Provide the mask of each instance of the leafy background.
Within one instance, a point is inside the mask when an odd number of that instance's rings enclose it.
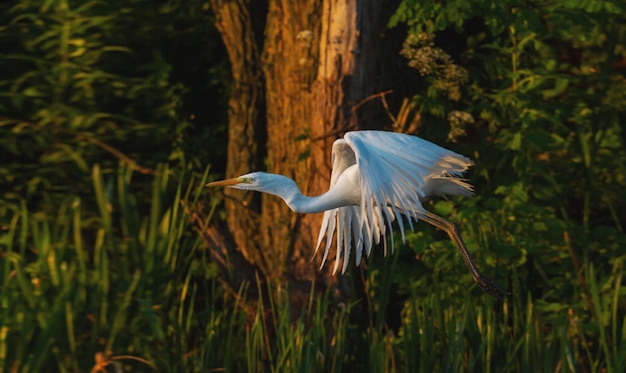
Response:
[[[387,26],[406,40],[396,57],[414,68],[420,82],[411,93],[411,102],[420,114],[419,134],[474,158],[476,165],[468,175],[478,192],[473,199],[429,202],[430,209],[458,223],[469,246],[486,274],[512,291],[510,300],[502,304],[467,287],[472,281],[446,235],[422,224],[393,256],[373,255],[366,268],[352,268],[353,299],[338,301],[329,294],[311,297],[306,308],[296,313],[288,302],[288,288],[272,283],[270,299],[260,299],[252,309],[246,295],[261,284],[247,284],[235,295],[223,289],[188,209],[200,202],[219,209],[201,190],[209,171],[220,173],[225,162],[226,106],[229,70],[208,4],[202,1],[24,1],[0,4],[0,145],[1,225],[0,366],[7,371],[202,371],[217,370],[328,371],[365,369],[375,371],[525,371],[620,372],[626,370],[626,288],[624,284],[626,181],[626,25],[624,4],[619,1],[401,1]]]

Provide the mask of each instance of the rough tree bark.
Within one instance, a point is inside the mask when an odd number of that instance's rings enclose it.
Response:
[[[356,104],[376,91],[376,74],[380,57],[378,51],[381,30],[386,20],[381,11],[384,1],[330,0],[271,0],[266,3],[253,0],[212,1],[212,8],[232,66],[233,88],[230,99],[227,178],[248,172],[265,169],[270,172],[283,174],[294,179],[304,194],[315,195],[327,191],[331,172],[330,154],[333,141],[346,130],[358,128],[357,123],[365,122],[365,112],[352,110]],[[273,196],[227,191],[226,206],[228,228],[235,245],[215,245],[214,249],[235,248],[233,255],[241,255],[266,278],[279,281],[289,280],[292,290],[302,290],[307,293],[312,280],[328,286],[335,281],[327,269],[319,271],[319,257],[311,262],[321,222],[321,214],[305,215],[292,213],[281,200]],[[261,204],[254,204],[255,198],[261,198]]]
[[[215,24],[223,39],[231,64],[232,84],[229,102],[229,114],[227,160],[226,175],[239,175],[263,167],[264,150],[262,144],[264,137],[265,119],[264,112],[265,108],[263,80],[260,68],[260,51],[257,39],[262,32],[264,21],[251,18],[251,6],[247,0],[226,1],[212,0],[212,6],[215,16]],[[227,223],[231,234],[241,253],[249,263],[259,267],[261,261],[259,250],[249,249],[256,240],[255,236],[250,234],[258,223],[258,195],[227,188],[224,192],[227,199],[225,204],[227,216]],[[249,229],[241,229],[248,225]],[[261,5],[260,12],[264,11]]]

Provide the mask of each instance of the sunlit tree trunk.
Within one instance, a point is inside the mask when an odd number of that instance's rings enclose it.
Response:
[[[382,0],[364,2],[353,0],[300,1],[272,0],[262,6],[256,1],[213,1],[212,5],[216,16],[216,23],[228,51],[233,71],[233,88],[230,101],[227,178],[262,169],[294,178],[304,194],[315,195],[327,191],[331,172],[330,161],[332,142],[346,130],[355,129],[366,120],[361,118],[365,110],[353,110],[356,104],[376,91],[376,71],[380,57],[377,51],[381,29],[385,21],[380,11]],[[227,223],[238,251],[267,278],[274,280],[289,280],[293,289],[307,291],[313,280],[328,286],[335,281],[327,269],[319,271],[320,256],[311,262],[323,214],[304,215],[292,213],[278,197],[228,191],[226,202]],[[253,25],[264,24],[264,33]],[[261,197],[261,204],[255,204],[253,199]]]

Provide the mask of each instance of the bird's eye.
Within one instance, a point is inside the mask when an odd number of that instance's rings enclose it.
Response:
[[[255,179],[251,177],[247,177],[243,179],[243,182],[249,184],[251,184],[254,180]]]

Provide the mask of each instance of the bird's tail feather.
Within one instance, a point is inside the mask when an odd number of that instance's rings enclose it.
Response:
[[[468,183],[465,179],[458,178],[450,176],[440,176],[438,177],[434,177],[429,180],[429,189],[434,193],[440,196],[444,197],[447,195],[457,195],[467,197],[473,196],[474,192],[473,186]]]

